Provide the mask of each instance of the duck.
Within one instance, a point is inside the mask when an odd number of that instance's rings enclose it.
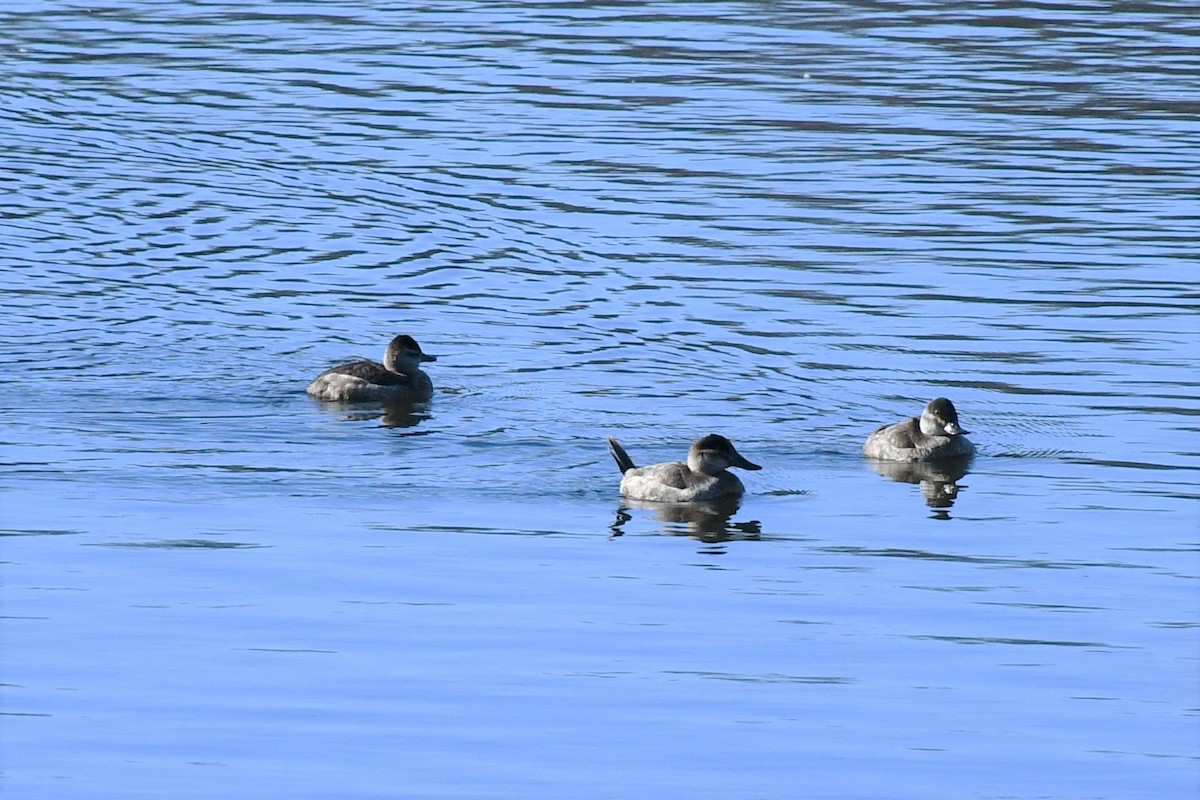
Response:
[[[690,447],[686,463],[676,462],[661,463],[638,468],[615,438],[608,437],[608,447],[622,474],[620,494],[629,499],[673,503],[685,503],[710,500],[723,497],[740,497],[745,490],[740,478],[727,470],[732,467],[755,471],[762,469],[739,454],[730,440],[718,434],[710,434],[695,441]]]
[[[335,366],[322,372],[307,387],[307,394],[317,399],[325,401],[358,402],[375,401],[422,402],[429,400],[434,389],[428,375],[420,369],[420,364],[437,361],[436,356],[425,354],[415,339],[408,335],[399,335],[392,339],[385,352],[383,363],[364,359]]]
[[[868,436],[863,448],[863,454],[869,458],[891,461],[908,462],[922,462],[953,458],[969,457],[975,453],[974,445],[965,437],[966,431],[960,427],[958,414],[952,402],[943,396],[930,401],[924,408],[919,418],[912,417],[897,423],[880,426]]]

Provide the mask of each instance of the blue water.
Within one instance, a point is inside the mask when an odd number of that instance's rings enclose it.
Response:
[[[1149,4],[702,3],[264,4],[129,1],[97,7],[32,2],[0,9],[0,130],[7,201],[0,209],[0,356],[9,367],[0,403],[0,790],[20,798],[533,798],[1186,798],[1200,792],[1200,423],[1200,258],[1200,23],[1187,7]],[[621,502],[605,436],[616,435],[640,464],[682,457],[691,439],[722,432],[764,470],[742,475],[749,492],[734,511],[661,509]],[[304,396],[309,379],[350,356],[378,357],[399,332],[436,354],[433,402],[416,408],[332,407]],[[867,432],[950,396],[979,451],[965,476],[880,475],[859,454]]]

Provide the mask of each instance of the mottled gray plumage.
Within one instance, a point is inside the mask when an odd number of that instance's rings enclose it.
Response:
[[[608,438],[609,449],[623,475],[620,486],[620,493],[629,498],[661,502],[692,502],[742,494],[745,488],[738,477],[726,470],[732,466],[750,470],[762,469],[740,455],[729,440],[722,436],[711,434],[696,441],[690,448],[687,463],[667,462],[638,468],[622,446],[612,437]]]
[[[322,400],[348,402],[369,401],[403,401],[422,402],[432,397],[432,381],[420,368],[420,363],[436,361],[436,357],[423,353],[419,345],[411,336],[401,335],[394,338],[389,344],[382,364],[369,360],[350,362],[333,367],[321,373],[308,385],[307,394]]]
[[[866,457],[893,461],[912,462],[969,456],[974,453],[974,446],[965,436],[966,431],[959,426],[958,413],[950,400],[939,397],[929,402],[924,409],[920,418],[912,417],[897,423],[881,426],[870,435],[864,445],[863,452]]]

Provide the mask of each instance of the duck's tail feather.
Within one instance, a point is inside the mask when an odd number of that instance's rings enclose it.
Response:
[[[626,473],[630,470],[635,469],[634,463],[622,446],[612,437],[607,437],[608,448],[615,460],[622,474]]]

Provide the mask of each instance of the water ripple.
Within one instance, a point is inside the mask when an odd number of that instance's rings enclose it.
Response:
[[[95,404],[133,395],[209,397],[292,393],[317,367],[349,354],[374,356],[401,329],[454,356],[438,365],[439,386],[468,402],[456,423],[464,431],[496,414],[554,440],[580,441],[580,418],[621,429],[634,418],[681,437],[716,420],[741,418],[737,428],[834,452],[855,449],[841,438],[808,439],[846,424],[862,429],[914,412],[930,395],[951,393],[978,429],[985,454],[1200,469],[1174,433],[1194,419],[1195,259],[1187,250],[1199,218],[1194,103],[1199,33],[1188,15],[1166,9],[1112,11],[1102,24],[1071,3],[1016,10],[989,2],[967,9],[827,3],[758,7],[493,6],[486,10],[416,6],[253,9],[218,2],[200,6],[144,4],[89,10],[42,4],[1,13],[10,36],[4,125],[14,201],[4,214],[6,312],[20,333],[5,344],[6,358],[39,375],[67,368]]]

